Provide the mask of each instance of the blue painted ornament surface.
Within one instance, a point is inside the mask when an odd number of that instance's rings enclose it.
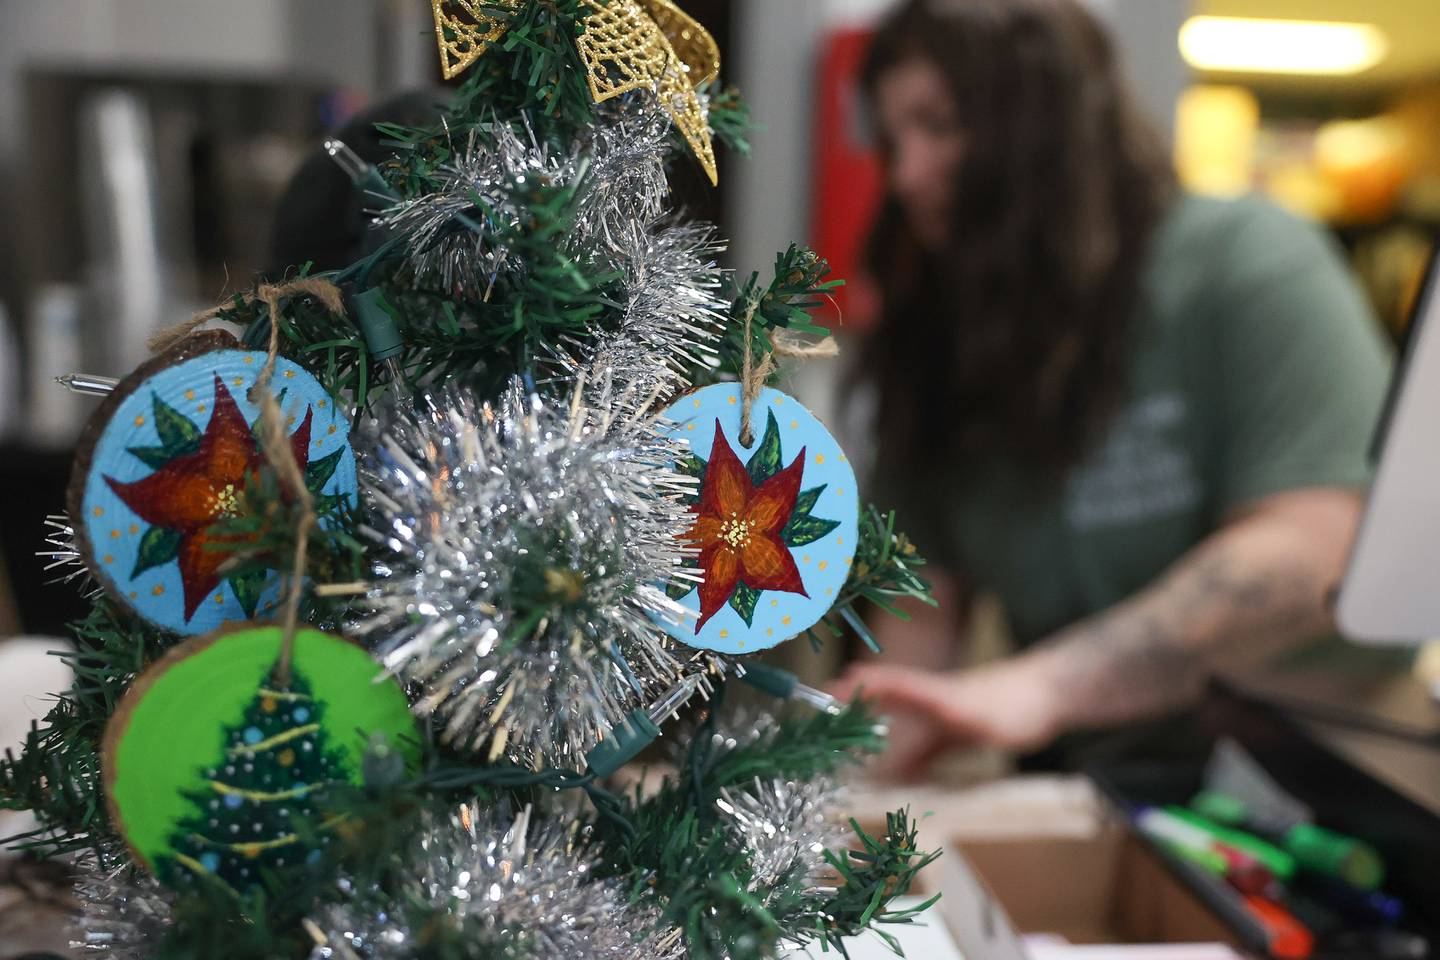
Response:
[[[89,451],[80,503],[72,503],[84,558],[110,594],[149,621],[182,634],[199,635],[233,622],[274,614],[281,586],[274,575],[228,576],[221,566],[238,544],[225,542],[219,523],[245,510],[245,485],[265,461],[255,436],[259,408],[248,396],[267,359],[264,352],[220,348],[165,367],[117,390],[125,392]],[[357,488],[355,458],[349,442],[349,422],[319,382],[298,364],[278,357],[271,382],[294,453],[314,497],[355,499]]]
[[[738,384],[717,384],[684,396],[665,412],[668,434],[689,444],[691,457],[680,467],[700,479],[700,491],[691,507],[695,520],[684,540],[699,551],[695,564],[704,580],[698,588],[675,587],[670,594],[695,615],[665,627],[675,638],[696,647],[737,655],[769,648],[810,628],[832,607],[848,576],[858,537],[859,504],[854,473],[839,445],[822,424],[796,400],[770,388],[763,389],[753,404],[751,444],[741,443],[742,390]]]

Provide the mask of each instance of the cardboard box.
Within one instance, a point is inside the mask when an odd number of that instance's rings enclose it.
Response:
[[[921,785],[884,786],[871,784],[852,788],[846,803],[847,812],[868,832],[877,835],[885,831],[887,813],[906,807],[918,824],[917,848],[926,851],[942,849],[962,837],[968,840],[1021,838],[1086,837],[1094,835],[1103,821],[1104,802],[1088,779],[1079,776],[1029,775],[1014,777],[960,789]],[[920,873],[912,892],[928,896],[939,891],[942,858]]]
[[[1146,944],[1150,951],[1109,950],[1106,958],[1196,960],[1232,957],[1235,940],[1228,928],[1169,871],[1142,842],[1130,836],[1088,780],[1077,776],[1026,776],[957,791],[881,789],[856,791],[850,808],[867,831],[884,830],[884,812],[905,805],[919,821],[919,847],[926,850],[941,848],[944,854],[918,877],[913,893],[943,895],[933,911],[943,919],[967,960],[1095,960],[1095,954],[1080,954],[1077,944]],[[1173,957],[1154,948],[1161,944],[1203,945]],[[1049,935],[1042,947],[1033,937]]]
[[[947,846],[938,866],[938,886],[943,895],[937,907],[968,960],[1032,960],[1025,935],[1049,934],[1073,944],[1235,943],[1228,929],[1184,888],[1146,848],[1117,825],[1105,823],[1090,836],[958,839]]]

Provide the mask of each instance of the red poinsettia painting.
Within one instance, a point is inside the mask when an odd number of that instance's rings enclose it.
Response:
[[[696,627],[697,634],[709,619],[730,601],[740,583],[755,591],[777,591],[807,595],[796,563],[781,536],[794,511],[803,476],[805,453],[803,447],[792,463],[757,486],[729,444],[717,420],[712,449],[698,503],[692,508],[698,516],[685,539],[699,547],[699,564],[705,575],[700,589],[700,617]]]
[[[185,619],[188,623],[203,600],[221,583],[220,567],[229,555],[211,529],[216,522],[237,514],[248,477],[262,465],[263,457],[251,428],[219,375],[215,376],[211,418],[202,435],[186,422],[189,451],[165,458],[146,447],[130,451],[143,458],[152,457],[157,469],[138,481],[122,483],[106,475],[107,485],[137,515],[152,527],[144,542],[155,544],[154,549],[142,549],[133,577],[159,559],[156,553],[177,561],[182,581]],[[313,411],[308,411],[290,439],[294,456],[302,471],[307,470]],[[170,420],[181,415],[170,409]]]
[[[742,463],[716,417],[709,461],[691,455],[681,469],[700,480],[699,493],[691,508],[696,517],[683,539],[698,550],[695,565],[703,574],[699,590],[699,617],[693,632],[698,636],[709,621],[727,604],[747,627],[753,625],[756,608],[764,592],[786,593],[811,598],[792,549],[811,545],[832,533],[840,523],[813,514],[826,485],[804,489],[807,449],[803,446],[785,466],[780,433],[773,411],[768,411],[764,435],[747,463]],[[691,591],[688,580],[670,585],[670,595],[679,600]]]

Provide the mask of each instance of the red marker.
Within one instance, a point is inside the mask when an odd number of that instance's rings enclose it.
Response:
[[[1307,960],[1314,950],[1314,937],[1302,923],[1280,905],[1262,897],[1250,895],[1244,898],[1247,907],[1252,915],[1265,929],[1267,936],[1267,947],[1271,955],[1282,960]]]

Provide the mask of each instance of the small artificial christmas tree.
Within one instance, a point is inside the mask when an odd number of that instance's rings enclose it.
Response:
[[[99,957],[200,959],[770,958],[786,944],[843,948],[843,938],[913,917],[889,906],[927,861],[903,810],[877,836],[836,822],[835,777],[884,741],[863,704],[841,704],[749,656],[787,639],[870,638],[858,608],[929,596],[916,553],[883,510],[861,504],[844,451],[800,404],[771,387],[778,357],[809,352],[828,333],[809,316],[835,285],[822,258],[797,246],[778,255],[770,279],[722,270],[716,233],[667,209],[670,166],[694,162],[715,179],[715,141],[744,149],[745,111],[736,93],[715,85],[719,56],[707,32],[669,0],[432,0],[445,74],[466,74],[442,120],[429,128],[382,126],[394,159],[371,167],[337,140],[326,143],[373,217],[365,252],[350,266],[316,273],[301,262],[158,342],[159,355],[102,402],[78,461],[61,556],[97,579],[91,614],[77,625],[76,682],[0,772],[0,803],[40,815],[28,847],[43,855],[78,855],[79,945]],[[417,732],[354,721],[386,713],[369,699],[375,676],[206,677],[233,711],[200,732],[226,754],[184,761],[134,717],[165,690],[187,690],[172,661],[184,637],[270,611],[288,586],[282,650],[301,632],[351,650],[341,632],[366,643],[365,667],[402,683]],[[202,583],[159,543],[134,564],[144,519],[118,494],[168,466],[200,505],[182,532],[207,544]],[[138,850],[124,791],[147,786],[132,770],[137,758],[177,783],[203,782],[160,836],[159,883]],[[226,464],[224,485],[180,462],[215,424],[217,383],[262,442]],[[621,790],[612,775],[662,737],[646,786]],[[152,393],[194,421],[184,436],[157,436]],[[737,679],[775,699],[765,715],[731,709]],[[207,322],[239,335],[192,331]],[[304,445],[284,441],[304,423]]]

